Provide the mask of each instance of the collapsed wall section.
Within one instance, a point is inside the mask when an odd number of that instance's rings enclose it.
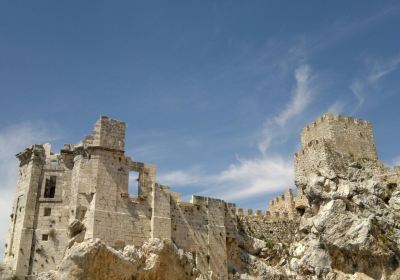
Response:
[[[150,229],[151,207],[147,200],[142,200],[138,198],[127,195],[128,191],[129,170],[127,161],[123,154],[115,151],[114,152],[99,150],[94,153],[94,160],[98,160],[98,172],[95,192],[93,197],[94,215],[94,221],[93,238],[99,238],[109,245],[115,247],[122,247],[127,244],[134,245],[139,245],[150,237]]]
[[[152,213],[151,204],[151,197],[137,196],[130,196],[128,192],[129,178],[129,171],[133,170],[139,172],[139,191],[144,188],[149,193],[156,178],[147,175],[147,165],[133,162],[130,158],[125,156],[124,149],[126,123],[105,117],[101,117],[95,126],[93,133],[83,143],[83,151],[82,155],[90,165],[89,172],[95,176],[89,179],[80,174],[78,180],[83,180],[81,189],[79,191],[82,201],[77,208],[88,208],[89,220],[83,221],[88,227],[85,238],[93,239],[100,238],[108,245],[117,248],[127,245],[140,245],[151,236],[151,226],[150,222]]]

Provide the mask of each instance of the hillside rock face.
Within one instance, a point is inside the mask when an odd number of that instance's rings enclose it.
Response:
[[[325,279],[400,279],[400,230],[399,193],[400,173],[398,168],[390,169],[378,160],[370,122],[350,118],[326,114],[304,129],[301,136],[302,148],[295,156],[295,183],[305,194],[310,204],[301,219],[297,235],[300,240],[290,245],[290,264],[288,268],[299,279],[310,277]]]
[[[134,279],[139,280],[176,279],[180,280],[199,279],[203,279],[199,272],[195,267],[193,256],[189,253],[185,253],[170,242],[163,240],[155,239],[151,239],[140,247],[126,246],[121,252],[108,247],[99,240],[95,242],[89,242],[77,243],[68,250],[63,260],[56,271],[52,271],[40,274],[38,279],[43,280],[68,280],[88,279],[99,280],[104,279],[115,280]]]
[[[196,261],[193,255],[177,248],[174,244],[167,240],[151,239],[140,247],[128,246],[119,251],[107,246],[102,241],[76,243],[67,251],[63,260],[56,270],[40,274],[37,279],[40,280],[76,280],[80,279],[97,280],[126,280],[160,280],[164,279],[193,280],[218,279],[211,274],[203,275],[196,267]],[[230,265],[235,267],[239,273],[230,274],[229,279],[286,279],[284,273],[270,266],[259,258],[261,250],[267,246],[264,241],[251,237],[247,236],[242,238],[240,242],[231,247],[231,252],[234,256]]]
[[[384,177],[391,171],[377,161],[361,160],[349,162],[340,169],[320,169],[306,178],[302,177],[297,178],[297,184],[303,188],[310,202],[310,206],[301,219],[298,236],[302,239],[292,244],[291,249],[292,258],[289,269],[301,278],[313,276],[325,279],[400,279],[399,269],[400,257],[400,228],[399,195],[400,191],[396,183]],[[364,278],[348,278],[357,275]]]

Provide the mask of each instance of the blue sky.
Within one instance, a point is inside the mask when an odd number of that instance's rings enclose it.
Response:
[[[76,143],[89,132],[100,115],[105,115],[128,122],[127,139],[127,153],[136,160],[158,164],[159,182],[169,185],[188,199],[191,194],[209,195],[235,202],[241,207],[265,209],[268,200],[293,184],[292,154],[299,148],[299,134],[302,127],[326,111],[364,118],[373,122],[379,156],[390,166],[400,162],[399,139],[400,65],[400,3],[394,1],[111,1],[0,1],[0,240],[5,238],[14,193],[17,163],[14,154],[33,143],[52,142],[55,152],[65,143]]]

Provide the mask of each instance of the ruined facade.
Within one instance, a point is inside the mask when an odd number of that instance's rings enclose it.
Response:
[[[36,275],[41,272],[54,269],[61,260],[64,251],[75,242],[100,239],[108,245],[118,249],[127,245],[139,245],[150,238],[171,239],[178,247],[193,253],[196,257],[196,264],[201,271],[209,272],[224,280],[227,274],[226,239],[231,236],[235,238],[235,206],[218,199],[194,196],[190,203],[180,201],[180,195],[171,191],[168,187],[160,185],[156,182],[156,167],[152,165],[134,161],[125,155],[125,123],[102,116],[95,126],[92,134],[86,137],[77,145],[67,145],[57,154],[52,153],[49,144],[32,146],[17,155],[20,162],[15,201],[10,219],[9,235],[6,243],[5,262],[17,276]],[[132,196],[128,194],[129,171],[138,172],[138,196]]]
[[[250,209],[246,211],[222,200],[193,195],[191,202],[181,202],[179,194],[157,182],[155,165],[137,162],[125,155],[125,123],[102,116],[95,125],[93,132],[76,145],[68,144],[57,154],[53,154],[49,144],[31,146],[17,155],[20,163],[14,204],[10,218],[9,234],[6,243],[5,262],[17,276],[33,275],[54,269],[60,262],[66,249],[76,242],[100,239],[107,245],[118,249],[128,245],[139,245],[151,238],[171,240],[177,247],[193,254],[196,266],[200,271],[218,279],[228,279],[231,245],[237,243],[243,223],[247,224],[246,229],[268,240],[268,234],[278,236],[288,231],[293,235],[296,229],[296,219],[301,216],[308,205],[308,201],[303,191],[301,180],[317,170],[324,169],[338,173],[347,171],[341,169],[341,160],[362,159],[378,160],[370,122],[326,114],[304,129],[301,136],[302,150],[295,155],[296,184],[300,187],[296,196],[289,190],[269,203],[268,212]],[[129,174],[132,170],[138,173],[138,196],[128,194]],[[398,184],[400,168],[380,175]],[[324,174],[329,177],[334,174]]]

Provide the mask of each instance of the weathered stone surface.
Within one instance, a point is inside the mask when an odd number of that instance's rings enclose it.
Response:
[[[94,242],[84,242],[79,244],[75,244],[72,248],[68,250],[64,258],[56,271],[52,271],[40,274],[37,280],[76,280],[80,279],[95,280],[125,280],[135,279],[139,280],[174,279],[180,280],[201,279],[200,273],[195,268],[193,256],[180,250],[168,240],[151,239],[140,247],[128,246],[124,248],[124,251],[119,251],[107,246],[99,240]]]
[[[320,160],[319,166],[306,161],[296,160],[296,181],[304,191],[310,202],[310,209],[303,216],[300,223],[300,230],[304,235],[301,240],[291,245],[292,258],[290,268],[299,277],[308,277],[308,275],[325,278],[330,277],[334,279],[398,279],[400,252],[400,229],[398,221],[400,217],[398,202],[399,187],[394,181],[398,180],[399,174],[392,171],[376,159],[373,143],[365,147],[365,157],[355,143],[356,148],[342,146],[343,138],[337,137],[330,140],[319,138],[325,145],[325,160]],[[359,122],[353,125],[353,119],[345,119],[348,129],[359,129]],[[354,136],[353,141],[357,142],[364,135],[360,132]],[[308,143],[302,142],[309,148]],[[391,174],[389,181],[387,174]],[[314,129],[318,130],[317,124]],[[326,134],[321,133],[322,137]]]
[[[155,165],[133,161],[125,155],[125,123],[103,117],[96,123],[93,133],[76,145],[67,145],[57,154],[51,154],[49,144],[32,146],[18,155],[20,166],[15,200],[12,212],[4,266],[0,266],[0,279],[38,277],[43,280],[86,279],[132,279],[143,280],[166,279],[361,279],[400,280],[400,167],[390,169],[377,159],[371,124],[365,121],[327,114],[305,128],[301,135],[302,148],[295,156],[295,182],[299,192],[295,195],[289,190],[269,203],[270,211],[236,209],[234,204],[207,197],[193,196],[192,202],[180,202],[180,195],[157,182]],[[129,171],[138,172],[138,195],[128,194]]]

